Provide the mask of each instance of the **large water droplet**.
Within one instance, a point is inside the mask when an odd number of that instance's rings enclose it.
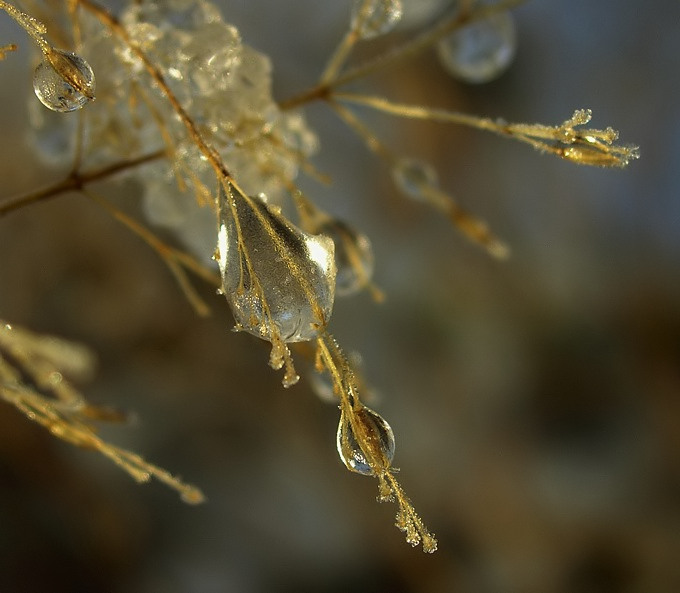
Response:
[[[426,163],[415,159],[403,158],[396,162],[392,170],[393,179],[395,183],[405,196],[420,201],[428,201],[424,191],[427,187],[436,187],[438,183],[437,174],[434,168]]]
[[[374,259],[372,247],[369,239],[364,234],[360,233],[344,222],[334,219],[328,219],[321,224],[318,229],[319,233],[330,237],[335,242],[335,258],[337,270],[336,281],[336,295],[341,296],[346,296],[357,293],[369,284],[374,270]]]
[[[497,77],[510,65],[516,50],[516,31],[514,21],[509,12],[501,12],[472,23],[444,38],[438,43],[438,53],[445,68],[454,76],[470,83],[485,83]]]
[[[35,94],[46,107],[54,111],[69,112],[82,108],[85,104],[94,98],[95,84],[94,73],[88,62],[75,53],[54,49],[36,68],[33,81]]]
[[[237,193],[229,196],[220,188],[219,210],[220,224],[218,237],[219,265],[222,277],[222,287],[236,320],[237,328],[274,342],[277,336],[284,342],[306,341],[315,338],[328,321],[332,312],[336,272],[333,241],[329,237],[309,235],[295,226],[260,197],[247,197]]]
[[[362,15],[362,9],[367,0],[354,0],[352,11],[352,29],[358,28],[359,36],[364,39],[372,38],[387,33],[398,23],[402,16],[402,4],[400,0],[368,0],[369,5]]]
[[[354,429],[347,414],[342,410],[337,433],[337,448],[340,458],[349,470],[365,475],[374,475],[376,470],[389,467],[393,459],[395,451],[395,441],[393,431],[387,422],[377,413],[365,406],[360,409],[353,411]]]

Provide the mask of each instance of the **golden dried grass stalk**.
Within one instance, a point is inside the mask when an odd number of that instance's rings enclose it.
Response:
[[[142,483],[154,478],[177,491],[185,502],[192,504],[203,502],[204,496],[198,488],[184,482],[163,469],[146,461],[139,455],[106,442],[97,435],[91,420],[121,420],[125,416],[116,411],[87,404],[84,397],[66,377],[84,377],[92,373],[94,365],[94,357],[88,348],[58,338],[38,334],[0,320],[0,399],[14,406],[28,418],[46,428],[55,436],[74,445],[99,452],[127,472],[138,482]]]

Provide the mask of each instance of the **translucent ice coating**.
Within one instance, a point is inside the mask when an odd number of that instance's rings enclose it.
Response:
[[[54,111],[63,112],[73,111],[81,108],[94,97],[95,83],[94,73],[88,62],[75,53],[55,49],[50,52],[49,57],[45,57],[37,67],[34,74],[33,85],[37,97],[45,106]]]
[[[377,413],[365,406],[353,413],[354,428],[346,413],[342,411],[337,433],[337,447],[340,458],[349,470],[365,475],[373,475],[382,468],[387,469],[393,460],[395,451],[395,440],[393,432],[388,423]],[[362,434],[358,439],[355,429]],[[360,440],[363,444],[364,450],[360,444]]]
[[[160,2],[125,2],[118,19],[136,46],[154,63],[177,99],[200,130],[203,139],[215,149],[242,189],[251,196],[263,191],[273,204],[284,198],[285,181],[295,179],[301,163],[318,149],[317,137],[300,112],[281,111],[272,95],[272,70],[270,58],[243,43],[236,28],[224,20],[216,4],[203,0],[164,0]],[[83,169],[106,167],[113,162],[156,151],[167,144],[159,132],[159,118],[173,148],[173,168],[164,158],[124,172],[138,181],[144,193],[142,207],[150,223],[170,229],[196,257],[208,264],[215,248],[215,215],[206,205],[213,199],[215,172],[191,138],[166,97],[148,75],[137,54],[86,11],[78,13],[82,36],[80,54],[86,56],[97,77],[98,99],[87,104],[88,119],[82,154]],[[70,167],[74,155],[77,121],[46,110],[34,99],[28,105],[32,124],[30,134],[33,150],[53,166]]]
[[[334,300],[336,271],[333,240],[322,235],[310,235],[296,227],[260,197],[247,197],[232,191],[230,196],[221,187],[219,198],[219,215],[218,252],[223,291],[231,307],[238,328],[275,343],[307,341],[316,337],[320,328],[325,326],[331,315]]]

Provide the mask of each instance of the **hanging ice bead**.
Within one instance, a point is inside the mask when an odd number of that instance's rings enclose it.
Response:
[[[62,50],[53,49],[36,68],[33,80],[34,91],[39,100],[49,109],[60,112],[70,112],[81,108],[88,102],[94,99],[95,83],[94,73],[88,62],[76,54]]]
[[[346,296],[357,293],[369,284],[374,270],[374,259],[372,247],[369,239],[364,234],[360,233],[342,221],[334,219],[327,219],[318,227],[318,233],[329,236],[335,242],[335,258],[337,270],[336,281],[336,295],[341,296]]]
[[[352,28],[358,31],[359,36],[364,39],[372,38],[387,33],[400,21],[403,12],[401,0],[354,0],[352,11]],[[365,4],[369,5],[363,10]]]
[[[437,173],[434,168],[427,163],[418,160],[407,158],[402,158],[396,162],[392,170],[393,179],[395,183],[405,196],[420,201],[428,201],[425,194],[428,187],[436,187],[438,183]]]
[[[516,32],[514,20],[509,12],[500,12],[478,21],[473,22],[441,40],[438,45],[438,53],[444,67],[454,76],[470,83],[485,83],[499,76],[510,64],[516,52]]]
[[[364,406],[357,410],[353,410],[351,414],[356,427],[353,427],[348,414],[342,411],[337,433],[337,448],[340,458],[349,470],[365,475],[374,475],[382,469],[388,469],[394,457],[395,449],[395,441],[393,431],[387,422],[379,414]]]
[[[328,321],[333,309],[336,272],[333,241],[329,237],[309,235],[296,227],[260,197],[247,197],[240,194],[227,195],[221,187],[219,199],[218,261],[222,279],[222,289],[230,305],[236,321],[236,329],[245,331],[272,342],[276,350],[282,342],[295,342],[311,340]],[[283,353],[273,353],[272,361],[282,360]]]

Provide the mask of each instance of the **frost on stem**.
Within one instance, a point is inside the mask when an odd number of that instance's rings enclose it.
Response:
[[[317,370],[327,372],[333,385],[333,390],[340,403],[340,419],[337,434],[337,446],[339,457],[349,470],[367,476],[372,476],[378,479],[378,501],[383,502],[396,502],[398,509],[395,525],[406,534],[406,541],[413,546],[422,543],[424,552],[431,553],[437,550],[437,541],[416,512],[410,500],[394,476],[395,470],[392,466],[395,449],[395,439],[391,428],[384,418],[361,402],[354,373],[349,361],[333,337],[324,331],[317,339]]]
[[[555,148],[559,156],[576,163],[593,166],[622,168],[627,166],[631,160],[639,158],[639,147],[632,145],[620,145],[614,144],[620,134],[610,126],[603,130],[591,128],[576,128],[588,124],[592,117],[592,111],[588,109],[575,110],[571,118],[565,121],[562,125],[551,128],[535,124],[531,126],[526,126],[526,136],[540,138],[546,136],[565,146],[560,152],[559,147]],[[549,146],[545,146],[548,153],[553,149]]]
[[[44,57],[35,71],[33,84],[36,95],[43,105],[54,111],[65,112],[77,110],[94,98],[95,83],[93,70],[85,59],[75,53],[55,48],[46,40],[47,27],[41,22],[30,15],[23,12],[3,0],[0,0],[0,7],[21,26],[38,46]],[[0,59],[4,58],[5,52],[17,48],[13,44],[0,49]]]
[[[203,495],[199,489],[180,480],[161,468],[149,463],[138,455],[110,444],[98,437],[92,424],[92,420],[125,421],[125,415],[115,410],[88,405],[81,393],[69,382],[68,377],[83,378],[91,374],[94,364],[94,358],[90,351],[82,346],[50,336],[42,336],[0,320],[0,399],[13,405],[30,419],[45,427],[55,436],[72,444],[88,449],[96,450],[126,471],[138,482],[147,482],[153,477],[179,492],[185,503],[196,504],[203,501]]]

